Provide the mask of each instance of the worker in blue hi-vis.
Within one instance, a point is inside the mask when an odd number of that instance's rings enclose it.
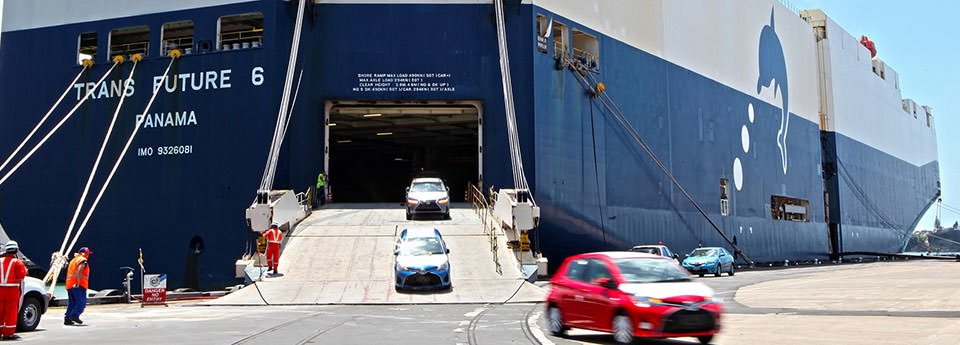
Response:
[[[325,191],[326,181],[326,177],[325,173],[322,169],[319,174],[317,179],[316,190],[316,197],[320,205],[324,205],[327,199],[327,195]]]

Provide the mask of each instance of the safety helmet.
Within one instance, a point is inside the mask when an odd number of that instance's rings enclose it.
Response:
[[[19,250],[19,246],[17,242],[12,240],[8,242],[7,242],[4,247],[5,253],[17,253]]]
[[[272,222],[271,227],[272,228],[279,228],[280,224],[277,222]]]
[[[83,247],[79,249],[78,253],[86,254],[90,254],[94,253],[87,247]]]

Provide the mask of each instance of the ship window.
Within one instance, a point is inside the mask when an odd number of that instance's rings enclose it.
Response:
[[[598,39],[594,36],[588,34],[576,29],[572,29],[572,37],[573,59],[583,64],[586,68],[595,70],[599,68],[599,60],[598,56],[599,52],[599,46]]]
[[[111,30],[109,40],[109,52],[108,57],[112,57],[120,55],[127,57],[133,54],[140,54],[144,57],[148,56],[150,34],[150,30],[148,26],[140,26],[136,27],[124,28]]]
[[[569,50],[569,34],[566,25],[555,21],[553,23],[553,30],[552,34],[554,45],[554,49],[555,57],[560,58],[566,58]]]
[[[177,49],[185,54],[189,54],[193,52],[194,38],[194,26],[193,21],[188,20],[163,24],[161,34],[161,56],[167,56],[171,50]]]
[[[82,64],[83,60],[96,60],[97,44],[97,32],[81,33],[78,39],[78,54],[77,63]]]
[[[725,178],[720,178],[720,196],[721,216],[727,216],[730,214],[729,205],[729,180]]]
[[[548,32],[548,22],[546,16],[545,16],[541,14],[537,14],[537,32],[539,36],[546,37]]]
[[[223,50],[227,50],[245,48],[254,48],[262,46],[263,42],[263,13],[248,13],[221,17],[218,21],[218,38],[217,47]]]
[[[773,195],[771,198],[771,209],[772,219],[777,220],[781,220],[803,222],[809,222],[809,201],[795,198]]]

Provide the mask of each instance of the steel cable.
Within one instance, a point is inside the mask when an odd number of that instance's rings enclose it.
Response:
[[[712,220],[672,174],[662,163],[653,151],[639,135],[636,130],[625,117],[605,90],[599,88],[590,82],[584,75],[590,73],[583,71],[583,67],[574,69],[575,73],[582,82],[593,92],[608,111],[620,125],[634,140],[656,164],[672,182],[678,189],[691,203],[725,241],[749,264],[753,264],[752,260],[726,236],[716,223]],[[613,111],[615,107],[617,111]]]
[[[532,197],[524,171],[522,157],[519,144],[519,139],[512,86],[512,80],[510,74],[509,54],[506,39],[504,13],[502,0],[493,0],[496,20],[496,28],[498,39],[499,56],[504,97],[508,138],[512,164],[515,188],[519,190],[526,190],[530,195],[531,202],[535,204]]]
[[[266,192],[272,189],[273,181],[275,176],[276,166],[287,122],[290,96],[300,43],[305,5],[305,0],[300,0],[299,3],[295,27],[291,46],[291,50],[284,82],[284,87],[282,97],[272,141],[263,175],[259,189],[259,192]]]

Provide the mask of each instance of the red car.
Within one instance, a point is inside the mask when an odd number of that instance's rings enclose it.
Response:
[[[570,328],[580,328],[613,333],[614,340],[620,343],[631,343],[635,337],[696,337],[702,344],[708,344],[720,328],[720,318],[723,307],[719,300],[713,298],[713,289],[692,280],[690,274],[672,259],[650,254],[633,252],[601,252],[578,255],[568,258],[562,265],[552,280],[551,290],[547,297],[546,305],[550,331],[553,335],[561,336]]]

